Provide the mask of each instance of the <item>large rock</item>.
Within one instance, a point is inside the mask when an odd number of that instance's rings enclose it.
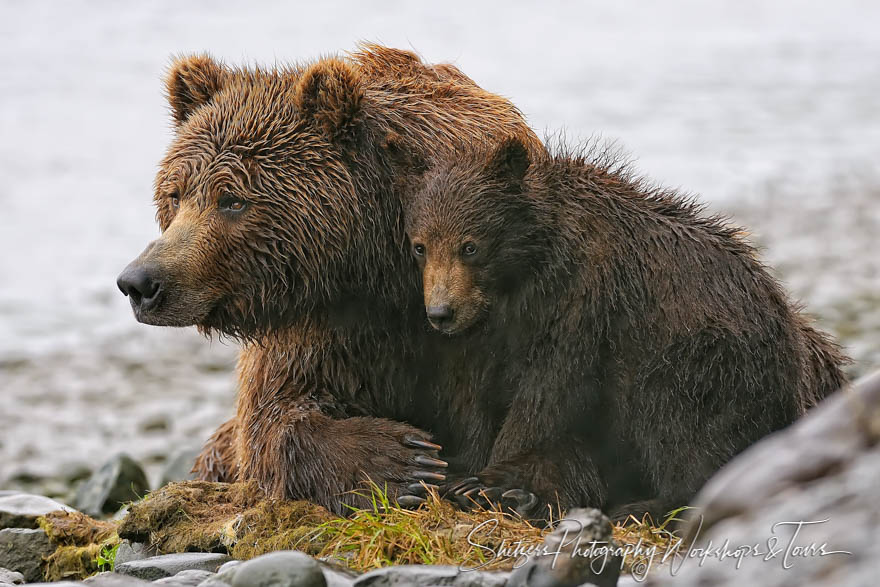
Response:
[[[572,509],[566,516],[544,540],[544,552],[559,554],[536,556],[514,571],[506,587],[575,587],[586,584],[602,587],[613,587],[617,584],[621,563],[620,558],[614,555],[615,544],[612,537],[612,526],[610,520],[598,509]]]
[[[432,565],[400,565],[374,570],[359,577],[354,583],[354,587],[421,587],[444,586],[467,587],[503,587],[506,583],[509,574],[504,572],[463,571],[456,566]]]
[[[78,509],[91,516],[97,516],[114,513],[127,502],[139,500],[149,491],[149,485],[145,474],[141,466],[125,454],[118,454],[106,463],[78,488],[76,495],[75,504]]]
[[[292,551],[280,551],[260,556],[234,567],[234,575],[231,583],[233,587],[326,587],[327,583],[320,566],[316,560],[302,552]]]
[[[750,448],[718,473],[697,496],[686,534],[693,547],[679,563],[649,575],[649,585],[783,586],[788,585],[833,586],[878,584],[878,544],[880,540],[880,372],[838,392],[796,424]]]
[[[37,528],[37,518],[57,510],[74,511],[70,508],[59,502],[43,496],[21,493],[11,493],[0,497],[0,528]]]
[[[43,577],[42,567],[43,559],[54,551],[46,534],[42,529],[7,528],[0,531],[0,567],[16,572],[21,573],[27,582],[33,582],[40,581]]]
[[[224,563],[232,559],[228,555],[213,553],[180,553],[157,556],[141,560],[137,560],[115,565],[113,570],[117,573],[151,581],[173,576],[183,571],[190,570],[201,570],[215,572]]]

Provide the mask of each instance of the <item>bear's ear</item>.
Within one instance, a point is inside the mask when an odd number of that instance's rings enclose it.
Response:
[[[334,140],[350,136],[354,129],[354,125],[361,109],[364,92],[357,73],[353,66],[343,60],[329,57],[314,64],[304,72],[297,87],[295,98],[296,104],[306,118],[311,118],[322,131]]]
[[[175,58],[170,67],[165,81],[167,96],[175,122],[179,125],[186,121],[195,110],[210,101],[214,95],[222,89],[227,77],[227,73],[223,66],[206,55],[197,55]]]
[[[496,148],[490,157],[488,169],[492,176],[511,186],[519,186],[522,182],[530,164],[530,158],[528,150],[523,141],[516,137],[509,137],[501,142]]]

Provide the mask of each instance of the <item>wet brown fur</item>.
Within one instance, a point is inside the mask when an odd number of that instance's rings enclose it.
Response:
[[[511,102],[481,89],[451,65],[426,65],[411,53],[368,44],[354,54],[281,69],[231,69],[205,56],[177,58],[167,76],[167,93],[177,131],[156,177],[155,198],[162,235],[132,263],[162,277],[161,299],[155,307],[135,312],[141,322],[173,326],[197,325],[203,332],[232,337],[244,343],[239,365],[239,396],[236,416],[217,430],[195,465],[201,480],[255,479],[272,496],[310,499],[338,513],[347,513],[344,504],[367,504],[352,493],[368,477],[397,496],[425,470],[436,477],[444,469],[422,464],[438,454],[427,445],[411,442],[430,438],[437,419],[425,381],[426,341],[418,273],[411,263],[402,224],[398,188],[412,171],[397,164],[402,153],[423,156],[446,151],[485,135],[520,134],[536,152],[544,149]],[[222,203],[232,197],[244,207],[232,213]]]
[[[450,452],[459,454],[464,474],[476,474],[483,488],[524,489],[540,497],[528,516],[547,517],[547,506],[598,506],[618,516],[652,514],[657,520],[688,501],[712,473],[751,443],[787,425],[845,382],[840,367],[847,362],[835,344],[809,324],[762,264],[738,228],[709,215],[691,200],[637,179],[605,152],[558,149],[556,154],[531,156],[518,139],[444,158],[417,183],[404,215],[411,242],[424,247],[415,258],[424,275],[424,297],[430,303],[438,283],[451,283],[443,299],[465,316],[455,337],[438,334],[433,340],[439,408],[456,412],[452,430],[442,432]],[[461,245],[474,242],[478,253],[464,257]]]

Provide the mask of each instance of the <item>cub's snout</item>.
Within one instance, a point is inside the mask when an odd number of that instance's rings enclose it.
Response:
[[[447,329],[453,324],[455,312],[450,304],[441,304],[439,305],[426,306],[426,311],[427,317],[432,326],[437,329],[442,331]]]

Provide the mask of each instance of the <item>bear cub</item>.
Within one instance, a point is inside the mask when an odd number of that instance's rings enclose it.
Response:
[[[741,239],[739,229],[707,215],[691,201],[633,178],[608,159],[568,154],[530,156],[522,142],[512,137],[495,147],[475,149],[436,163],[410,191],[403,215],[412,253],[421,271],[426,315],[436,334],[438,407],[457,415],[445,442],[453,478],[445,491],[461,503],[498,504],[535,520],[572,507],[590,506],[605,509],[618,519],[649,514],[656,520],[688,502],[713,472],[753,442],[789,424],[845,381],[840,368],[845,361],[835,345],[806,322],[757,258],[755,250]]]

